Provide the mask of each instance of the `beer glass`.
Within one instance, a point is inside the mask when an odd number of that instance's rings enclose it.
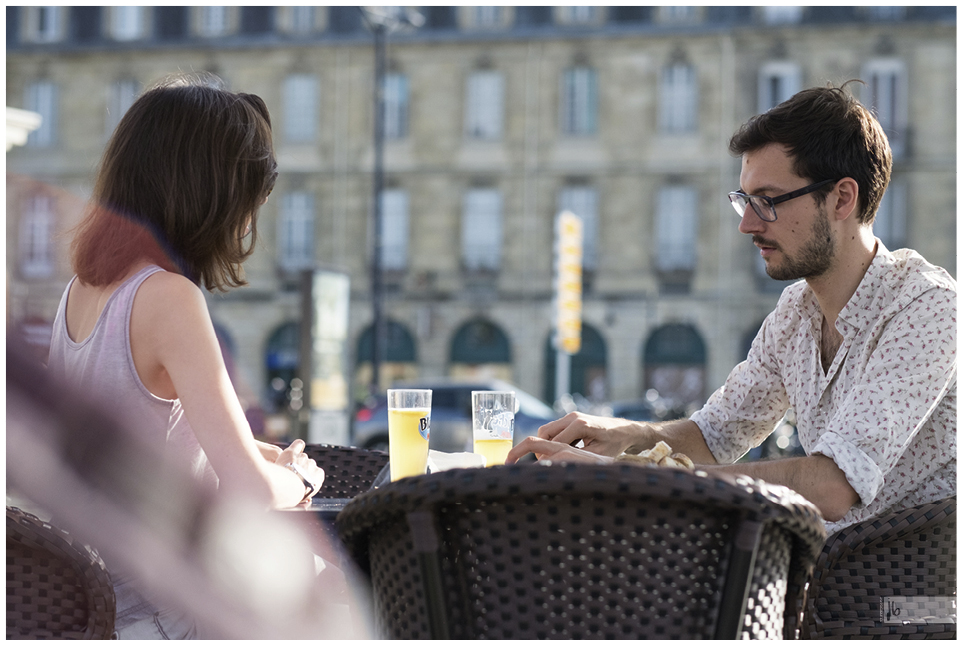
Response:
[[[430,427],[431,390],[423,389],[389,389],[387,393],[388,397],[389,457],[391,481],[397,480],[404,477],[422,475],[426,472],[428,456]]]
[[[513,445],[514,423],[514,416],[516,408],[515,392],[487,391],[472,391],[472,400],[474,452],[485,457],[487,466],[502,465]]]

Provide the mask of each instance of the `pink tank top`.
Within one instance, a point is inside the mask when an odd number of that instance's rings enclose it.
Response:
[[[154,265],[144,268],[121,285],[110,297],[90,335],[83,341],[73,342],[68,334],[65,316],[68,295],[75,278],[68,285],[60,302],[53,326],[48,367],[55,378],[78,387],[96,403],[104,405],[126,425],[132,435],[144,436],[147,442],[153,445],[162,444],[166,460],[187,469],[201,482],[217,485],[217,477],[187,420],[179,400],[167,400],[153,395],[142,383],[135,368],[130,345],[130,322],[134,298],[141,284],[152,274],[164,270]]]

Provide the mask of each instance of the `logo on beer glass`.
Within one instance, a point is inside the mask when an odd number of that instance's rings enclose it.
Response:
[[[490,425],[494,438],[505,440],[513,440],[514,416],[513,412],[503,412],[496,414],[491,418]]]
[[[430,432],[430,424],[429,417],[423,417],[419,419],[419,432],[423,438],[427,441],[429,440]]]

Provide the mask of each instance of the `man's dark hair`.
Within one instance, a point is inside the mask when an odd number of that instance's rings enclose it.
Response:
[[[891,175],[892,155],[888,140],[880,124],[871,113],[845,90],[850,81],[838,88],[830,86],[806,89],[766,112],[752,118],[732,136],[728,149],[737,157],[775,143],[786,147],[793,161],[793,173],[814,182],[852,177],[857,183],[859,195],[857,220],[864,224],[872,223]],[[824,200],[832,185],[813,193],[820,202]]]

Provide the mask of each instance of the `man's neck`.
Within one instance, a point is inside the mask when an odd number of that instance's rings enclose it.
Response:
[[[805,279],[814,293],[826,322],[833,327],[839,314],[854,294],[875,256],[878,243],[869,228],[860,228],[859,233],[840,245],[835,261],[829,270],[820,276]]]

